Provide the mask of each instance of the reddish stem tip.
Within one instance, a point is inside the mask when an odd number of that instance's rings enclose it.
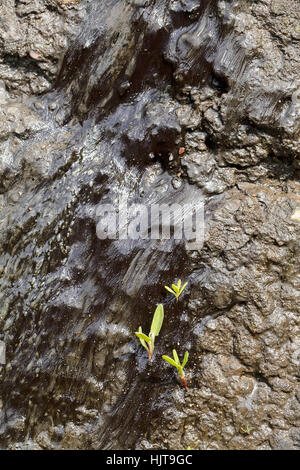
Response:
[[[185,377],[182,377],[182,380],[184,384],[186,391],[187,389],[187,385]]]

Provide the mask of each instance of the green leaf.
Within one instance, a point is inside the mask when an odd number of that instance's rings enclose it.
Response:
[[[182,293],[186,286],[187,286],[188,282],[186,282],[183,286],[180,291],[180,295]]]
[[[174,292],[178,293],[179,292],[179,288],[174,284],[172,284],[172,289],[173,287]]]
[[[180,363],[178,355],[175,349],[173,349],[173,356],[176,363],[180,365]]]
[[[164,360],[178,369],[178,366],[174,360],[168,356],[164,355],[162,357]]]
[[[181,284],[181,280],[178,280],[177,285],[179,290],[180,290]]]
[[[139,338],[142,345],[147,351],[148,349],[146,342],[141,338]],[[142,327],[140,326],[138,330],[138,333],[142,333]]]
[[[173,294],[174,295],[175,295],[174,291],[170,288],[168,286],[164,286],[166,290]]]
[[[159,333],[161,329],[164,317],[164,309],[162,304],[159,304],[156,309],[154,314],[150,330],[154,337],[159,335]]]
[[[149,337],[143,333],[139,332],[135,332],[136,336],[141,340],[143,340],[148,343],[151,341]]]
[[[183,369],[186,364],[188,360],[189,355],[188,351],[186,351],[184,357],[182,364],[182,367]]]
[[[140,341],[142,346],[146,349],[148,350],[148,347],[144,340],[141,338],[139,338]],[[143,333],[142,327],[140,325],[138,333]]]

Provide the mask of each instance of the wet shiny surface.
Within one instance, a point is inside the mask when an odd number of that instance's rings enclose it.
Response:
[[[172,448],[275,448],[297,446],[299,400],[297,391],[299,307],[299,226],[290,219],[299,202],[299,159],[295,65],[276,73],[271,69],[290,61],[288,55],[296,44],[291,36],[288,50],[279,50],[271,37],[261,43],[264,15],[263,4],[238,6],[237,2],[197,1],[135,1],[107,0],[89,2],[77,35],[65,55],[55,85],[49,94],[24,98],[25,123],[7,131],[8,146],[2,147],[3,169],[1,176],[1,340],[6,341],[8,364],[1,368],[0,387],[2,404],[0,438],[2,448],[64,448],[93,449]],[[203,251],[188,253],[182,243],[151,241],[101,241],[96,237],[97,205],[104,202],[117,203],[120,196],[148,205],[154,201],[174,202],[179,193],[185,202],[206,195],[206,238]],[[166,316],[151,366],[133,333],[140,325],[147,331],[156,303],[165,304]],[[175,345],[179,353],[189,349],[191,359],[187,368],[188,392],[178,385],[174,373],[159,360],[160,354],[169,354]],[[189,281],[189,287],[178,306],[163,289],[177,278]],[[249,422],[257,429],[250,437],[239,431]],[[4,94],[6,110],[11,97]],[[173,187],[178,178],[183,185]]]

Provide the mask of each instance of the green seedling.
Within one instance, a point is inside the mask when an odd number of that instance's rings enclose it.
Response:
[[[181,294],[187,285],[188,283],[187,281],[181,288],[181,280],[178,280],[177,285],[173,284],[172,283],[172,288],[168,287],[169,286],[164,286],[166,290],[174,295],[176,299],[176,302],[178,302],[178,299]]]
[[[245,427],[241,427],[240,430],[243,434],[251,435],[249,434],[256,429],[254,428],[256,427],[249,426],[249,425],[248,423]]]
[[[164,317],[164,309],[162,304],[159,304],[156,309],[153,318],[149,335],[148,336],[142,332],[142,327],[140,326],[137,333],[135,331],[136,336],[139,338],[142,345],[148,352],[149,362],[151,361],[152,353],[153,355],[154,347],[155,337],[158,336],[161,329]]]
[[[179,358],[177,354],[176,350],[173,350],[173,355],[174,359],[170,358],[169,356],[163,355],[162,358],[167,362],[177,368],[178,371],[181,379],[183,382],[186,389],[187,389],[187,384],[184,376],[183,369],[185,366],[188,360],[189,354],[187,350],[185,353],[184,358],[182,364],[180,363]]]

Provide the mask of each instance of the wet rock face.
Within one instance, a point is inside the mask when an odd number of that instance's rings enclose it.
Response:
[[[88,0],[83,0],[79,6],[79,0],[48,0],[44,1],[38,0],[2,0],[0,5],[1,11],[0,36],[0,79],[11,93],[18,95],[22,93],[34,95],[50,90],[59,70],[61,61],[68,45],[68,40],[75,36],[78,31]]]
[[[299,29],[296,2],[268,1],[121,0],[85,1],[51,0],[44,2],[2,0],[0,30],[0,239],[0,339],[7,345],[7,364],[0,367],[0,440],[2,448],[89,449],[164,449],[298,449],[300,440],[299,247],[299,81]],[[188,201],[190,197],[205,198],[205,240],[201,250],[190,252],[182,242],[101,240],[96,235],[98,203],[118,204],[120,195],[132,203]],[[150,365],[132,333],[141,325],[148,329],[156,303],[164,302],[167,317],[156,345],[155,361]],[[178,352],[191,351],[186,373],[189,386],[186,393],[168,366],[161,366],[160,354],[169,354],[175,345]],[[189,280],[189,287],[177,306],[162,287],[177,278]]]

